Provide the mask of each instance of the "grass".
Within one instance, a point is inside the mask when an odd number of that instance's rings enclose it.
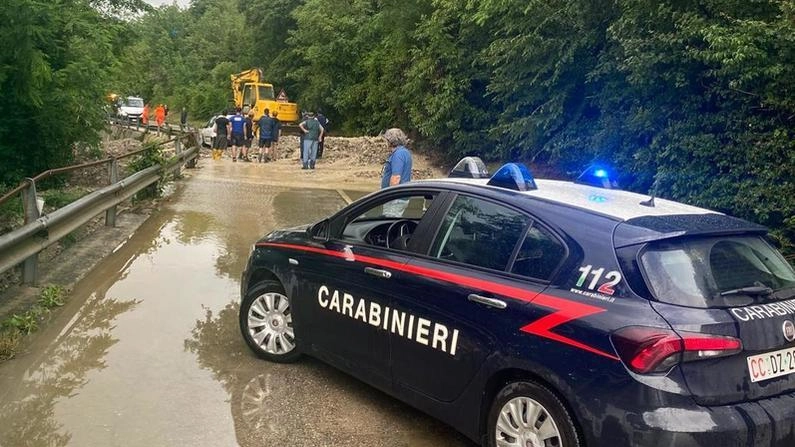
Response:
[[[53,308],[63,306],[66,298],[66,291],[63,287],[56,285],[48,285],[41,289],[37,303],[25,312],[20,314],[13,314],[0,323],[0,361],[11,359],[16,355],[22,339],[26,335],[38,330],[40,322],[44,315],[48,314]]]
[[[20,344],[22,337],[22,333],[17,330],[7,328],[5,329],[0,329],[0,362],[13,358],[15,356]]]
[[[82,188],[70,188],[68,189],[55,189],[43,191],[40,193],[41,197],[45,200],[45,204],[52,209],[58,209],[75,201],[84,196],[88,191]]]
[[[18,196],[10,199],[6,202],[0,205],[0,231],[5,227],[13,228],[18,222],[22,222],[24,219],[24,213],[21,200]]]
[[[38,304],[48,309],[63,306],[65,297],[65,289],[58,285],[48,285],[41,290]]]

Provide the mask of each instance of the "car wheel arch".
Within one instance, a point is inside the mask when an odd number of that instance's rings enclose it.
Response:
[[[249,279],[249,283],[253,288],[265,281],[275,281],[280,283],[285,290],[287,290],[285,283],[273,272],[266,268],[259,268],[251,272]]]
[[[525,369],[515,368],[507,368],[495,372],[487,381],[484,387],[480,407],[480,411],[478,416],[480,439],[481,445],[486,445],[488,430],[487,424],[492,403],[499,392],[506,386],[514,382],[529,381],[533,382],[544,387],[554,394],[561,402],[572,417],[576,429],[581,437],[583,433],[582,424],[579,418],[579,412],[576,411],[569,398],[570,393],[564,393],[561,389],[555,382],[551,381],[539,374]]]

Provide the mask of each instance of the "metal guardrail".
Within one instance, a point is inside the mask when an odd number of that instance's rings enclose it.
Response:
[[[30,285],[37,281],[38,273],[38,254],[43,250],[105,211],[105,226],[115,226],[117,205],[148,186],[156,182],[165,174],[174,171],[178,175],[182,164],[190,163],[198,156],[199,147],[193,147],[185,151],[182,150],[182,140],[186,134],[163,143],[174,142],[175,156],[161,165],[156,165],[137,172],[121,180],[118,179],[118,160],[145,152],[148,148],[126,154],[120,157],[114,157],[84,164],[49,170],[27,180],[0,198],[0,204],[21,192],[25,217],[25,225],[0,236],[0,274],[22,263],[22,282]],[[108,163],[110,184],[46,215],[41,215],[37,202],[36,182],[54,175]]]
[[[158,129],[157,124],[148,123],[145,125],[138,119],[134,120],[112,116],[107,118],[112,124],[128,128],[132,130],[141,131],[157,131]],[[174,125],[170,123],[164,123],[160,130],[168,135],[172,135],[180,133],[190,133],[196,130],[189,126]]]

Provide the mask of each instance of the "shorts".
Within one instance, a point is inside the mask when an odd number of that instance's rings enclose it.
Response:
[[[252,142],[253,138],[247,138],[245,141],[245,147],[250,148],[251,148],[252,144]]]
[[[233,132],[231,139],[231,145],[234,146],[243,146],[245,143],[245,139],[243,135],[241,134],[234,134]]]
[[[218,135],[220,136],[216,136],[215,141],[214,147],[218,149],[226,149],[228,145],[228,141],[226,135]]]
[[[271,147],[272,140],[270,139],[259,139],[259,147]]]

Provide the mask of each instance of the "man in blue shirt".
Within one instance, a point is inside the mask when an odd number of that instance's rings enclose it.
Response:
[[[263,115],[258,122],[259,134],[259,163],[270,161],[269,156],[269,150],[272,144],[273,139],[274,119],[269,116],[270,110],[266,108]]]
[[[392,151],[385,163],[383,169],[381,183],[381,189],[411,181],[412,165],[412,157],[411,153],[406,146],[410,141],[400,128],[391,128],[386,130],[383,136]],[[409,202],[408,199],[395,199],[383,205],[384,217],[402,217],[403,213],[407,207]]]
[[[383,137],[387,142],[391,148],[392,152],[384,164],[381,183],[381,189],[411,181],[412,161],[412,157],[411,153],[406,147],[409,141],[402,129],[392,128],[385,131]]]
[[[244,118],[241,113],[241,108],[236,108],[236,114],[230,119],[232,135],[231,136],[232,152],[233,162],[237,162],[238,148],[240,148],[241,152],[245,145],[246,123]]]

